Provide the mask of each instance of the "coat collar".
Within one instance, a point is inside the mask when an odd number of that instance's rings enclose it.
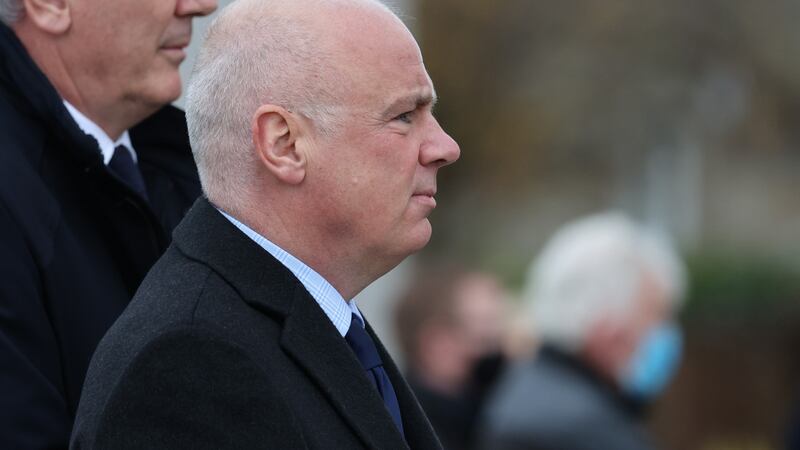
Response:
[[[379,449],[408,449],[407,444],[395,426],[379,395],[370,382],[354,354],[321,309],[302,285],[284,266],[237,229],[205,199],[200,198],[174,233],[174,243],[184,254],[209,266],[227,281],[250,306],[282,323],[280,345],[289,356],[307,373],[368,448]],[[398,395],[408,441],[414,448],[440,448],[428,422],[399,372],[373,332],[367,328],[377,344],[386,369]]]
[[[252,306],[269,315],[278,317],[282,320],[290,314],[294,293],[301,285],[291,272],[234,226],[205,198],[201,197],[195,203],[175,230],[173,234],[174,243],[184,254],[207,265],[228,281],[241,297]]]
[[[54,135],[59,141],[73,143],[67,147],[71,153],[70,156],[86,167],[104,164],[94,139],[85,134],[77,125],[69,114],[59,94],[30,56],[12,29],[0,23],[0,85],[6,93],[15,110],[44,122],[48,127],[48,131]]]

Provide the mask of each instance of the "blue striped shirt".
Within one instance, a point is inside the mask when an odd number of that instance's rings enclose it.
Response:
[[[253,241],[269,253],[291,271],[304,286],[336,328],[340,334],[344,337],[349,329],[351,321],[351,314],[355,313],[363,322],[363,318],[354,300],[347,302],[333,286],[318,273],[298,259],[236,219],[223,211],[219,210],[221,214]]]

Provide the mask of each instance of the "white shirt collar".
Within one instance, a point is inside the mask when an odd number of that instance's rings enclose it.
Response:
[[[323,311],[344,338],[350,326],[352,314],[356,314],[363,323],[364,319],[357,307],[355,300],[347,302],[335,288],[319,274],[301,261],[233,217],[218,209],[221,214],[252,240],[273,256],[294,274],[319,305]]]
[[[85,133],[95,138],[100,148],[105,164],[108,165],[112,157],[117,146],[122,145],[129,150],[134,161],[137,162],[137,155],[133,147],[129,134],[127,130],[115,141],[112,141],[106,132],[67,101],[63,100],[64,105],[74,120],[81,129]]]

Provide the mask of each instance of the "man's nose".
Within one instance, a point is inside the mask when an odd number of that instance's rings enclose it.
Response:
[[[217,6],[217,0],[178,0],[176,6],[176,16],[204,16],[210,14],[216,10]]]
[[[425,166],[434,165],[438,168],[448,165],[456,161],[460,156],[460,148],[456,141],[444,131],[434,118],[434,122],[431,137],[427,142],[423,143],[423,147],[420,152],[420,163]]]

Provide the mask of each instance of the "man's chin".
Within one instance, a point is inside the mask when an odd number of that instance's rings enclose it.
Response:
[[[415,253],[423,249],[429,242],[432,236],[432,226],[427,218],[424,218],[417,226],[412,233],[409,240],[409,254]]]
[[[157,110],[166,105],[178,99],[182,92],[182,87],[179,73],[175,69],[175,73],[168,76],[158,77],[160,81],[149,82],[147,88],[142,90],[138,95],[139,103],[145,105],[148,109]]]
[[[161,87],[160,99],[162,104],[170,103],[178,99],[182,92],[182,82],[179,71],[176,69],[167,77],[165,77],[164,83]]]
[[[430,223],[426,218],[416,223],[412,229],[406,228],[404,232],[396,230],[392,236],[391,246],[387,249],[384,241],[383,251],[389,250],[387,255],[390,260],[394,260],[394,265],[398,264],[407,257],[423,249],[429,243],[432,233],[432,229]]]

